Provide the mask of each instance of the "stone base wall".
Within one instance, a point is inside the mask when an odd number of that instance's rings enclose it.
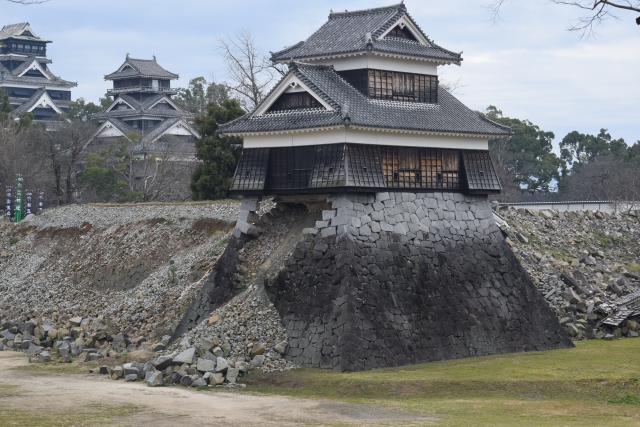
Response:
[[[379,193],[375,195],[341,194],[328,199],[333,209],[324,210],[315,228],[304,229],[305,236],[285,264],[285,268],[275,279],[266,282],[267,293],[281,315],[290,339],[286,357],[298,365],[352,371],[430,361],[503,353],[572,347],[571,341],[504,240],[493,219],[488,201],[483,197],[449,193]]]

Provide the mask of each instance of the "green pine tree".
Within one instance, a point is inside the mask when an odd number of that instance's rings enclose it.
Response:
[[[212,102],[208,104],[205,117],[196,117],[196,123],[199,127],[201,138],[196,143],[196,157],[204,162],[193,173],[190,187],[194,200],[211,200],[227,198],[235,170],[242,151],[242,139],[238,137],[221,137],[218,133],[218,125],[229,122],[245,114],[238,101],[234,99],[224,99],[220,105]]]

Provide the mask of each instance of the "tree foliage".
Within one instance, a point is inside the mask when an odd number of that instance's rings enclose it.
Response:
[[[99,105],[97,105],[92,102],[87,103],[85,99],[81,97],[70,104],[67,116],[73,119],[79,119],[85,122],[92,120],[91,115],[102,112],[112,104],[113,100],[108,96],[99,99]]]
[[[13,108],[11,104],[8,96],[4,94],[4,92],[0,87],[0,123],[1,123],[9,119],[10,115],[13,111]]]
[[[205,116],[195,118],[201,137],[196,143],[196,157],[204,162],[196,168],[192,176],[191,189],[194,200],[214,200],[228,197],[228,190],[231,184],[234,172],[242,150],[242,139],[238,137],[221,137],[218,133],[218,125],[231,121],[245,114],[238,101],[234,99],[224,99],[221,104],[211,103],[207,106],[207,112]]]
[[[213,102],[220,106],[224,100],[229,98],[229,91],[226,85],[216,83],[212,80],[208,81],[203,77],[198,77],[190,80],[187,88],[178,88],[178,92],[172,100],[183,109],[199,116],[206,114],[207,110],[207,105]]]
[[[552,142],[555,137],[554,133],[542,130],[528,120],[523,120],[505,117],[495,106],[489,106],[481,115],[502,125],[510,126],[513,132],[511,137],[490,140],[489,144],[492,155],[498,166],[513,174],[513,180],[516,186],[530,190],[549,191],[552,187],[553,183],[559,180],[564,169],[564,162],[552,151],[553,147]]]
[[[606,129],[601,129],[598,135],[581,134],[577,131],[573,131],[566,135],[560,143],[561,158],[571,166],[587,163],[599,156],[607,156],[611,155],[622,159],[627,157],[629,148],[624,139],[613,139]]]

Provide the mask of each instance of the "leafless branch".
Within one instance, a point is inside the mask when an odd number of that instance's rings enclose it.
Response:
[[[446,90],[450,93],[453,94],[461,95],[463,94],[458,91],[462,88],[467,86],[468,85],[462,83],[462,79],[460,77],[459,79],[451,81],[443,79],[439,80],[439,86]]]
[[[250,108],[254,108],[261,102],[263,97],[275,81],[277,77],[276,73],[282,73],[282,71],[274,67],[266,56],[262,54],[256,45],[255,40],[250,31],[246,29],[239,29],[230,37],[218,39],[217,49],[224,59],[227,66],[227,74],[230,81],[227,86],[247,102]]]
[[[51,0],[6,0],[13,3],[15,3],[24,5],[39,4],[44,3],[49,1]]]
[[[606,0],[549,0],[551,3],[576,7],[580,9],[590,11],[588,15],[579,17],[572,21],[567,29],[569,31],[581,32],[581,38],[588,38],[596,35],[595,29],[603,25],[605,21],[612,19],[616,21],[621,20],[614,12],[616,9],[640,13],[640,0],[620,0],[616,1]],[[491,19],[495,25],[500,20],[500,10],[508,0],[494,0],[487,7],[491,14]],[[636,19],[636,23],[640,26],[640,17]]]

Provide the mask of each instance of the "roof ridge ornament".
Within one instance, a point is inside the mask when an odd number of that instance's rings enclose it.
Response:
[[[342,106],[341,111],[342,115],[342,119],[344,123],[345,130],[349,130],[349,128],[351,121],[349,110],[349,105],[350,104],[346,103]]]
[[[369,53],[373,50],[373,43],[372,34],[371,32],[367,32],[365,35],[365,43],[368,54]]]

